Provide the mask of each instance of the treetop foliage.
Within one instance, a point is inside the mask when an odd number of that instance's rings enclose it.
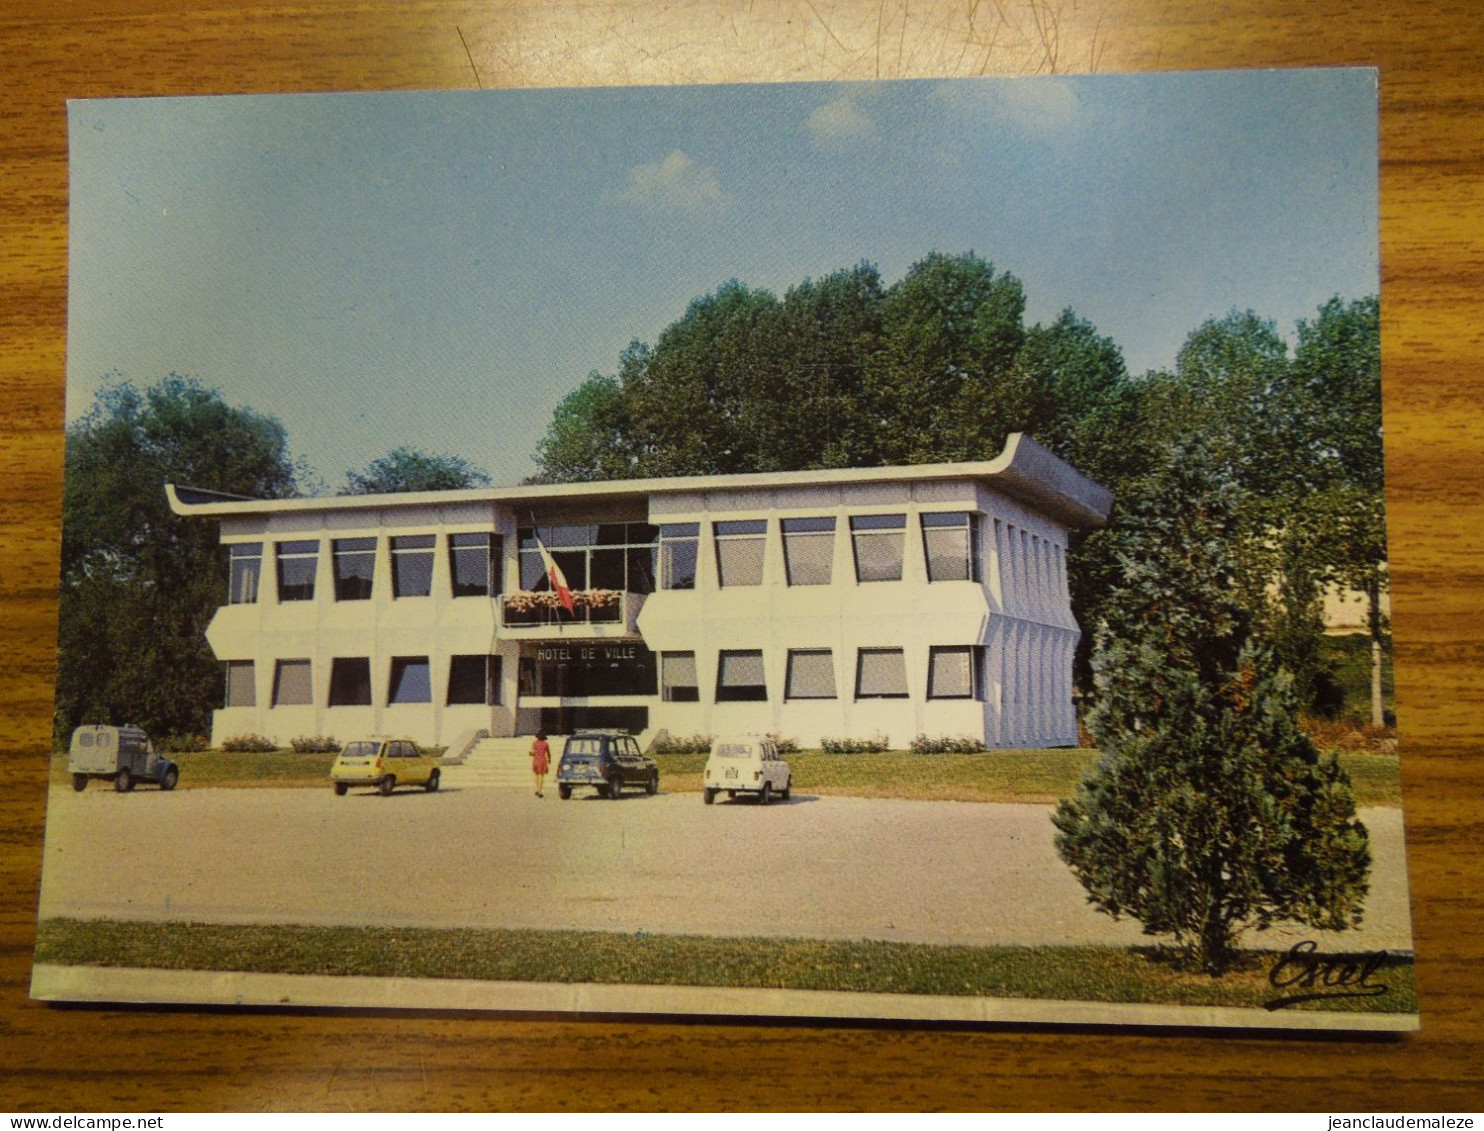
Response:
[[[90,412],[67,430],[56,720],[61,737],[83,721],[138,723],[157,736],[206,733],[221,683],[220,667],[205,641],[205,628],[223,595],[225,579],[215,524],[172,515],[163,487],[169,482],[264,498],[293,497],[301,469],[289,458],[285,430],[276,419],[227,404],[217,391],[173,373],[147,389],[119,380],[101,390]]]
[[[373,461],[362,471],[347,472],[347,486],[339,493],[347,495],[402,493],[462,489],[488,485],[491,481],[487,472],[456,456],[429,454],[407,446],[402,446]]]
[[[986,459],[998,454],[1009,431],[1027,430],[1052,443],[1097,476],[1103,459],[1122,458],[1097,435],[1115,430],[1134,408],[1127,375],[1118,346],[1068,310],[1051,326],[1024,326],[1025,295],[1019,280],[975,255],[932,253],[888,287],[868,262],[793,286],[783,297],[733,281],[691,302],[682,317],[665,329],[653,346],[635,342],[623,353],[615,375],[593,374],[561,403],[536,453],[539,482],[574,482],[623,477],[658,477]]]

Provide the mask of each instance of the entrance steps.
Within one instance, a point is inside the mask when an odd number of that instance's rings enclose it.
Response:
[[[519,788],[530,790],[534,789],[529,753],[534,738],[526,737],[483,738],[469,750],[461,764],[442,767],[442,783],[449,788]],[[547,781],[554,788],[555,755]]]

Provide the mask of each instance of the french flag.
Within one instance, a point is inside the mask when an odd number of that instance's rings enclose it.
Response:
[[[550,584],[555,591],[562,606],[571,614],[575,614],[575,607],[571,592],[563,571],[547,549],[537,533],[536,540]]]

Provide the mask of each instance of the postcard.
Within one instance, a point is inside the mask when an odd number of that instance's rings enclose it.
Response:
[[[1418,1026],[1392,682],[1381,449],[1376,73],[1328,69],[840,84],[92,100],[72,102],[67,453],[57,707],[32,995],[43,1000],[1378,1030]]]

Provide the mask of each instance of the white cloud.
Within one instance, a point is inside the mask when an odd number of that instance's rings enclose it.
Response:
[[[631,204],[662,208],[677,208],[693,214],[723,206],[730,201],[712,168],[698,165],[681,150],[676,149],[659,162],[637,166],[630,170],[627,188],[620,194],[620,198]]]
[[[871,119],[864,114],[850,97],[843,97],[816,109],[807,120],[807,125],[817,141],[840,141],[856,139],[869,135],[874,128]]]

